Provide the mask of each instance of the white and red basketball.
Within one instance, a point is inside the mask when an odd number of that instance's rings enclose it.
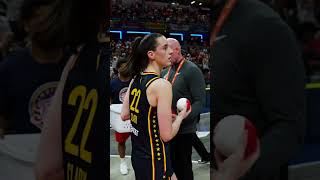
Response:
[[[187,111],[190,109],[191,105],[190,101],[186,98],[181,98],[177,101],[177,105],[176,105],[178,110],[181,111],[186,107],[187,107]]]
[[[231,116],[227,116],[221,120],[219,122],[216,126],[214,130],[214,134],[213,139],[216,149],[220,154],[226,157],[230,156],[232,154],[239,148],[241,141],[241,135],[245,132],[243,131],[247,131],[247,143],[245,151],[244,158],[246,158],[256,151],[257,147],[257,138],[256,129],[254,125],[246,118],[242,116],[238,115],[229,115]]]

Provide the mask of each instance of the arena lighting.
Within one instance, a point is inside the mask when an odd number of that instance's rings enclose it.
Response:
[[[137,31],[127,31],[127,34],[150,34],[151,32]]]
[[[175,3],[173,2],[170,4],[175,5]]]
[[[192,1],[191,4],[194,4],[195,2],[196,1]]]
[[[201,42],[203,42],[203,35],[201,34],[190,34],[190,36],[196,37],[200,37],[201,38]]]
[[[122,31],[108,31],[111,33],[119,33],[119,36],[122,41],[123,38]]]
[[[199,3],[200,7],[202,4],[203,3]]]
[[[180,36],[182,42],[183,40],[184,42],[184,37],[183,33],[169,33],[170,35],[175,36]]]

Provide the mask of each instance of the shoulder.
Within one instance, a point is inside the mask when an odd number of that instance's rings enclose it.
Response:
[[[253,0],[240,0],[238,3],[237,9],[241,10],[245,10],[243,12],[243,16],[246,17],[248,17],[252,19],[256,19],[261,17],[272,18],[280,18],[280,17],[276,11],[266,4],[261,1]]]
[[[8,57],[23,57],[27,56],[32,57],[31,54],[31,49],[29,48],[19,48],[15,50],[13,50],[13,51],[9,53]]]
[[[117,77],[110,80],[110,86],[114,85],[119,82],[118,78]]]
[[[190,69],[199,69],[199,68],[194,62],[187,60],[185,62],[186,66]]]
[[[248,33],[249,39],[252,41],[257,42],[257,38],[261,42],[268,42],[273,41],[275,42],[283,40],[286,42],[284,43],[290,43],[297,40],[295,35],[293,31],[279,16],[265,15],[257,15],[257,17],[253,19],[250,26],[249,25]],[[274,45],[276,46],[279,44],[275,43]]]
[[[281,23],[282,21],[281,17],[279,15],[276,11],[266,4],[260,1],[254,0],[239,0],[236,6],[233,11],[233,17],[238,19],[241,18],[241,21],[243,25],[241,29],[244,31],[247,31],[253,28],[254,29],[259,29],[259,24],[263,24],[274,23]]]
[[[186,61],[185,65],[186,64],[185,72],[186,71],[187,71],[186,76],[190,76],[193,77],[191,76],[202,74],[202,72],[200,68],[194,63],[190,61]]]
[[[245,32],[246,41],[250,43],[254,41],[253,48],[260,48],[256,44],[256,42],[268,42],[273,41],[273,38],[285,39],[289,38],[288,43],[291,43],[291,40],[295,41],[295,35],[293,31],[289,26],[280,16],[276,11],[267,5],[261,2],[254,0],[242,0],[238,8],[238,15],[242,12],[241,16],[241,20],[247,25],[244,25],[243,29],[246,33]]]
[[[30,60],[32,57],[29,51],[30,50],[24,49],[18,49],[20,50],[16,50],[8,54],[8,56],[4,58],[4,59],[0,64],[0,70],[3,71],[7,70],[11,71],[14,69],[23,67],[28,64],[26,63],[32,61]],[[30,61],[27,60],[29,59]]]
[[[116,79],[112,79],[111,81],[110,79],[110,88],[111,92],[114,92],[117,86],[117,80]]]
[[[172,88],[172,86],[170,82],[162,78],[160,78],[156,79],[153,83],[151,83],[149,87],[154,90],[156,91],[160,91],[158,92],[165,90],[163,89],[168,89]]]
[[[241,6],[245,6],[248,8],[245,14],[244,12],[244,14],[249,20],[249,28],[259,29],[263,30],[263,28],[261,28],[261,24],[267,27],[271,25],[278,25],[278,27],[289,27],[282,19],[278,13],[273,9],[264,3],[259,1],[253,0],[245,0],[243,5]]]
[[[18,49],[13,51],[9,53],[5,59],[3,60],[6,61],[9,63],[16,62],[25,62],[25,61],[27,58],[30,59],[32,58],[31,54],[30,49],[26,48],[20,48]]]

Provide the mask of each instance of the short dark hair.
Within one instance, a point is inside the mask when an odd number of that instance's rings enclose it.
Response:
[[[127,59],[125,58],[119,58],[117,61],[115,69],[122,77],[127,78],[132,77],[131,74],[132,73],[128,73],[127,71],[120,71],[119,73],[119,69],[124,65],[127,63]]]
[[[40,8],[41,6],[45,6],[50,5],[51,2],[52,4],[52,0],[24,0],[20,8],[20,15],[19,17],[20,21],[24,21],[28,20],[32,18],[36,9]]]

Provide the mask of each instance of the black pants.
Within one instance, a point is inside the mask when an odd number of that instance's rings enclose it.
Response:
[[[174,172],[175,172],[178,179],[181,180],[193,180],[192,162],[191,158],[192,154],[193,134],[193,133],[189,134],[177,134],[170,142],[171,159],[173,167]]]
[[[197,152],[200,156],[202,160],[210,161],[210,152],[209,154],[201,140],[198,137],[196,133],[194,133],[193,136],[193,146]]]

